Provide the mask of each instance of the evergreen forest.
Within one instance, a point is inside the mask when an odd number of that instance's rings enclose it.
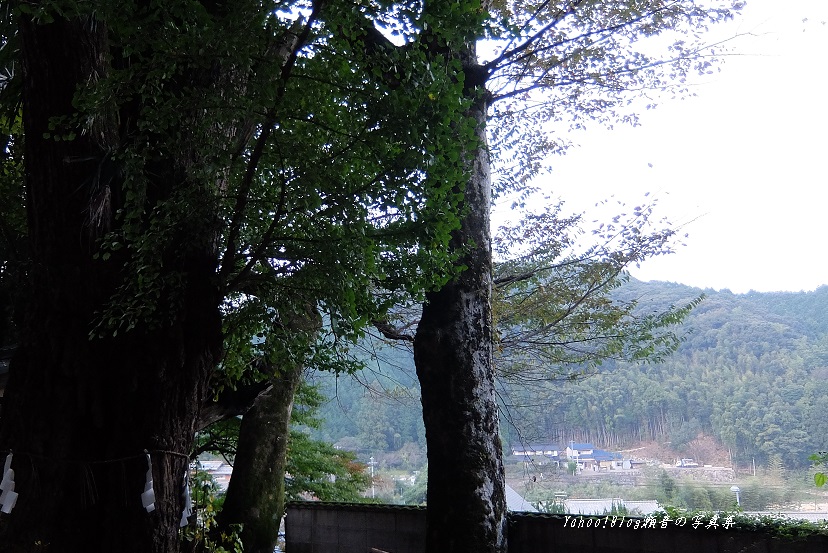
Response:
[[[658,282],[645,283],[632,279],[614,292],[618,300],[637,300],[640,311],[658,311],[705,296],[678,331],[682,341],[673,356],[640,365],[608,360],[579,378],[516,384],[498,382],[504,448],[519,442],[549,442],[565,444],[569,440],[590,442],[601,448],[619,450],[643,441],[668,442],[677,451],[703,433],[713,437],[728,450],[735,468],[779,463],[791,469],[808,467],[810,454],[828,449],[825,421],[828,404],[828,285],[811,292],[734,294],[729,291],[702,290],[678,284]],[[418,468],[424,460],[424,437],[416,380],[410,354],[398,344],[390,345],[375,338],[362,342],[366,368],[350,375],[319,374],[314,377],[329,401],[320,409],[324,424],[312,433],[317,437],[357,452],[361,460],[380,453],[391,467]]]

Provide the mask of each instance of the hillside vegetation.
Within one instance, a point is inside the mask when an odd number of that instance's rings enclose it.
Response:
[[[828,409],[828,285],[807,293],[752,293],[738,295],[727,291],[702,290],[670,283],[644,283],[632,280],[616,292],[624,299],[637,298],[642,310],[657,310],[686,303],[703,293],[706,299],[693,311],[682,328],[683,343],[672,356],[661,362],[633,365],[607,361],[592,375],[576,382],[536,382],[521,386],[501,384],[500,395],[505,446],[518,441],[587,441],[607,449],[622,449],[643,441],[669,442],[673,451],[680,451],[702,433],[718,440],[729,451],[736,466],[779,464],[789,468],[807,467],[809,454],[828,449],[825,415]],[[423,457],[424,435],[420,418],[417,384],[409,354],[400,348],[365,342],[369,368],[349,377],[318,376],[324,392],[332,399],[323,409],[324,424],[318,436],[365,454],[395,453],[387,458],[394,463],[411,466]]]

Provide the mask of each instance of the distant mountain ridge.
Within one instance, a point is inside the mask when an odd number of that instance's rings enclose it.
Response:
[[[828,449],[828,431],[825,416],[828,411],[828,285],[811,292],[733,294],[729,291],[704,290],[674,283],[630,281],[616,292],[619,299],[637,299],[642,310],[657,310],[686,303],[704,293],[705,297],[680,330],[684,341],[674,355],[660,363],[633,365],[606,361],[597,374],[577,383],[538,383],[530,389],[501,389],[503,431],[505,444],[520,440],[564,442],[572,439],[611,449],[642,441],[671,442],[674,449],[688,448],[699,433],[711,435],[731,450],[735,464],[767,464],[772,461],[790,467],[808,466],[808,454]],[[325,408],[326,425],[322,432],[332,441],[350,438],[352,444],[372,451],[401,449],[407,443],[422,446],[416,383],[411,359],[399,351],[390,355],[391,360],[372,361],[375,371],[358,375],[359,380],[387,390],[390,400],[342,378],[336,385],[325,384],[328,393],[335,392],[338,397]]]

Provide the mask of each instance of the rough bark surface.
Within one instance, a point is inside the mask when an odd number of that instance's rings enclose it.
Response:
[[[473,46],[463,53],[468,91],[476,100],[468,115],[475,119],[479,146],[466,154],[469,172],[464,198],[464,217],[460,227],[452,236],[452,247],[459,251],[465,248],[461,261],[468,268],[440,290],[428,294],[414,342],[414,356],[421,389],[429,468],[427,498],[427,552],[432,553],[503,553],[506,547],[506,514],[504,480],[492,362],[491,274],[492,270],[489,210],[491,195],[489,159],[486,145],[486,95],[478,95],[483,83],[475,81],[474,76],[479,75]]]
[[[276,544],[279,526],[284,510],[284,494],[288,431],[294,396],[301,380],[302,366],[294,366],[286,369],[272,380],[272,387],[258,397],[250,410],[244,415],[240,429],[233,477],[228,488],[219,521],[220,527],[225,530],[232,524],[243,524],[242,540],[245,553],[272,553]]]
[[[32,260],[30,271],[31,294],[21,344],[12,362],[0,431],[0,453],[12,452],[17,506],[0,520],[0,552],[52,551],[61,553],[170,552],[178,551],[178,524],[181,516],[183,484],[198,408],[205,396],[208,371],[214,366],[221,347],[219,299],[215,283],[215,253],[195,245],[165,268],[181,275],[187,287],[173,321],[151,327],[138,321],[134,330],[116,337],[88,339],[95,318],[122,279],[120,264],[95,260],[97,233],[90,226],[90,205],[95,195],[97,161],[116,137],[117,130],[105,126],[67,141],[45,138],[52,117],[72,114],[76,86],[106,73],[107,33],[104,23],[82,19],[38,25],[24,19],[21,26],[24,84],[25,173]],[[156,510],[147,513],[141,500],[147,470],[146,450],[151,454]],[[177,177],[168,173],[157,175],[160,182]]]
[[[275,547],[285,504],[285,480],[290,422],[294,399],[302,378],[304,363],[295,363],[268,370],[275,375],[270,380],[270,388],[257,397],[252,407],[244,414],[240,427],[234,466],[234,475],[230,482],[219,519],[219,530],[226,533],[234,523],[244,525],[241,536],[245,553],[271,553]],[[291,308],[283,308],[281,324],[293,338],[300,337],[298,342],[306,344],[305,338],[312,340],[322,324],[321,318],[311,301],[294,313]]]

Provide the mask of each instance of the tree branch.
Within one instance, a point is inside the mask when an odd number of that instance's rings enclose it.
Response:
[[[581,4],[584,0],[578,0],[566,10],[560,10],[553,18],[551,22],[526,39],[523,43],[515,47],[510,50],[506,50],[497,57],[485,64],[484,67],[490,74],[499,69],[502,63],[522,53],[539,40],[547,33],[554,28],[568,15],[574,13],[577,6]]]
[[[196,426],[196,430],[201,430],[219,421],[245,414],[252,406],[258,396],[272,386],[270,379],[259,382],[238,386],[234,389],[225,388],[214,402],[212,398],[202,405]]]
[[[275,124],[275,116],[273,112],[275,106],[284,96],[289,78],[297,60],[299,50],[307,41],[313,24],[320,14],[324,2],[315,2],[313,10],[300,34],[294,34],[289,32],[280,50],[288,54],[282,66],[280,83],[273,106],[267,115],[245,171],[245,174],[236,195],[236,201],[228,232],[227,246],[221,261],[221,281],[226,282],[232,272],[237,251],[237,243],[249,198],[250,190],[266,144],[269,139]]]
[[[493,284],[496,288],[500,288],[506,285],[529,280],[539,273],[542,272],[560,269],[569,266],[585,262],[585,258],[577,258],[562,263],[544,266],[526,272],[498,277],[493,279]]]
[[[414,343],[414,336],[407,334],[403,332],[386,321],[375,320],[371,322],[377,330],[386,338],[394,340],[400,340]]]

